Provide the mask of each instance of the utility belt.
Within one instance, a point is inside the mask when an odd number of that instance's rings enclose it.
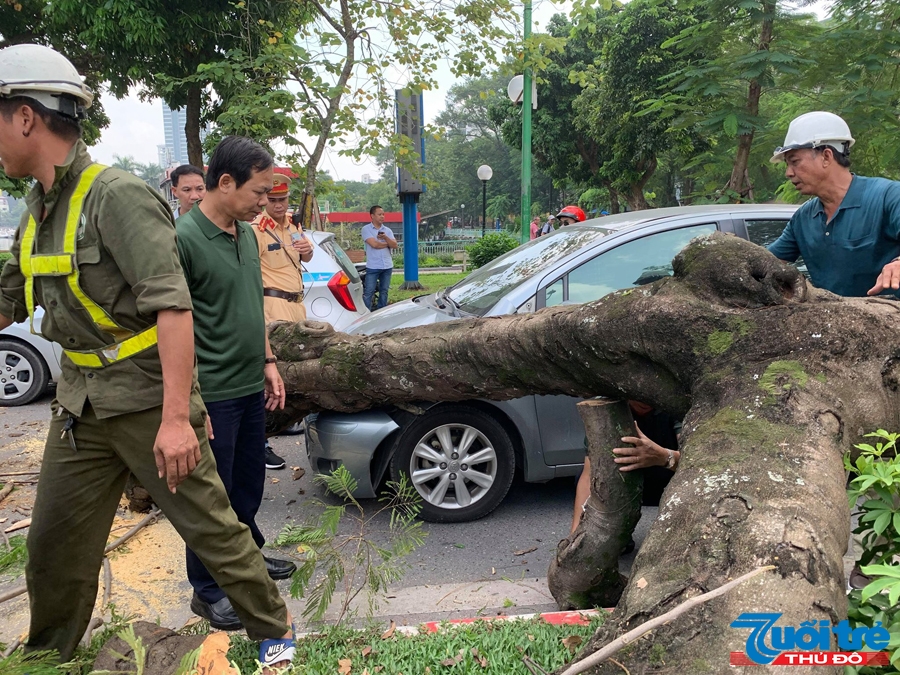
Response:
[[[276,289],[268,288],[264,288],[263,291],[264,296],[279,298],[291,302],[300,303],[303,298],[303,292],[287,292]]]

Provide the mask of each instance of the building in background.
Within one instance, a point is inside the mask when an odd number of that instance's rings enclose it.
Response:
[[[173,110],[164,102],[162,101],[164,126],[165,148],[168,154],[164,156],[162,150],[162,146],[158,146],[158,152],[160,163],[164,168],[173,167],[189,163],[187,142],[185,130],[186,112],[184,108]],[[201,143],[205,140],[207,133],[207,127],[201,127],[200,136]],[[204,152],[204,164],[209,160]],[[161,161],[167,159],[166,164]]]
[[[162,166],[166,167],[172,164],[179,165],[188,163],[188,151],[185,131],[186,113],[185,109],[171,110],[164,101],[162,104],[164,123],[165,146],[169,152],[169,163]]]
[[[164,169],[169,167],[173,164],[172,153],[168,146],[164,144],[160,145],[157,145],[158,159],[157,164]]]

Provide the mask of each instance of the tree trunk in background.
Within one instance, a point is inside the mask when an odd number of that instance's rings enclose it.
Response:
[[[189,163],[197,167],[204,168],[202,143],[200,137],[201,96],[202,92],[200,85],[189,86],[187,97],[185,131],[187,143]]]
[[[634,423],[627,401],[592,400],[579,403],[578,409],[585,426],[591,465],[591,490],[577,530],[560,542],[548,573],[548,587],[561,610],[614,606],[618,601],[628,580],[619,573],[619,557],[632,535],[641,515],[643,476],[641,471],[621,472],[612,459],[612,448],[619,447],[622,437],[633,433]]]
[[[743,651],[748,632],[728,627],[741,612],[782,612],[785,626],[816,619],[841,620],[847,612],[842,560],[850,528],[841,456],[869,430],[896,427],[900,405],[900,351],[896,346],[897,303],[875,298],[842,298],[809,287],[802,275],[761,248],[735,237],[716,234],[694,241],[673,260],[674,275],[644,287],[617,292],[590,303],[497,318],[471,318],[365,336],[338,334],[325,324],[274,324],[269,333],[289,395],[286,410],[271,420],[274,427],[283,426],[314,410],[356,411],[392,403],[514,398],[528,394],[564,394],[583,397],[602,396],[642,401],[671,414],[685,417],[680,467],[662,497],[659,513],[634,563],[632,576],[613,615],[586,647],[584,653],[688,599],[762,565],[775,565],[776,571],[752,579],[729,594],[671,622],[615,657],[635,674],[661,658],[671,673],[727,672],[730,651]],[[595,672],[622,672],[616,665]]]
[[[743,201],[749,199],[749,177],[748,173],[749,157],[755,132],[752,130],[738,137],[738,147],[730,179],[725,190],[732,190],[739,195],[738,201]],[[773,37],[775,3],[771,0],[765,0],[763,4],[763,10],[766,17],[762,22],[758,47],[758,51],[768,51]],[[759,112],[759,104],[762,91],[761,81],[755,77],[749,84],[746,108],[748,115],[755,118]]]

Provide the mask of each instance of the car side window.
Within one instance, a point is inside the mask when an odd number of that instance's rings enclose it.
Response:
[[[767,247],[775,241],[781,234],[789,221],[783,219],[767,220],[753,220],[747,219],[745,221],[748,239],[753,243],[763,247]],[[802,273],[808,277],[807,267],[801,256],[800,257],[792,264]]]
[[[788,220],[779,219],[775,220],[745,220],[748,238],[751,242],[760,246],[766,247],[773,243],[781,234],[787,224]]]
[[[545,306],[552,306],[561,304],[565,301],[564,294],[564,279],[561,278],[556,281],[546,288],[546,297]]]
[[[647,284],[673,274],[671,260],[695,237],[717,232],[717,225],[711,223],[672,230],[649,235],[622,245],[604,253],[574,269],[568,275],[568,293],[565,300],[572,303],[581,303],[595,300],[609,293],[626,288]],[[551,305],[549,293],[561,280],[548,287],[547,305]]]

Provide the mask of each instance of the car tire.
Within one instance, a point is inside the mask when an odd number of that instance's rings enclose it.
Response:
[[[43,394],[47,389],[50,377],[48,368],[41,354],[28,344],[16,340],[0,339],[0,406],[21,406],[30,403]]]
[[[510,436],[502,424],[481,409],[463,405],[449,405],[433,409],[405,426],[395,443],[390,470],[392,479],[398,482],[404,473],[421,496],[421,519],[431,522],[446,523],[471,521],[484,517],[493,511],[504,499],[512,483],[515,466],[515,454]],[[454,453],[462,441],[467,441],[467,453]],[[466,456],[476,458],[476,464],[465,463]]]

